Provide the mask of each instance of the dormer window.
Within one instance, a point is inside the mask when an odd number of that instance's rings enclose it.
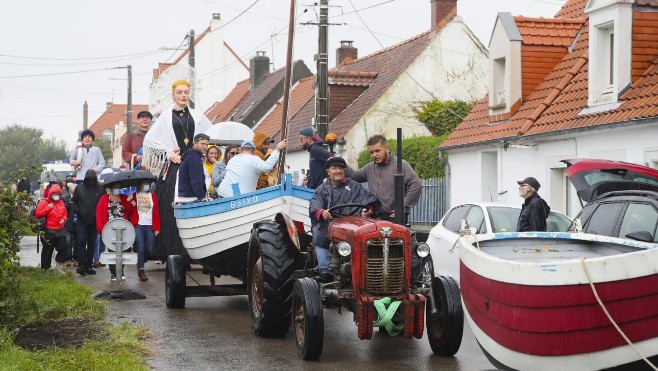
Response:
[[[594,106],[617,102],[619,98],[619,92],[626,88],[631,82],[631,72],[632,22],[633,16],[632,3],[625,0],[590,0],[585,8],[589,16],[589,58],[588,81],[589,85],[588,106]]]

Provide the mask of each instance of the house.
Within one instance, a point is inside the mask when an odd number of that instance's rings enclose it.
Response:
[[[127,104],[115,104],[111,102],[106,102],[106,109],[96,121],[88,128],[93,131],[97,140],[101,138],[109,140],[112,145],[113,155],[113,160],[111,164],[107,158],[106,161],[107,165],[114,167],[118,167],[122,164],[121,155],[121,146],[126,133],[127,108]],[[137,114],[143,110],[148,110],[148,105],[132,104],[131,131],[133,131],[138,127]]]
[[[580,209],[576,194],[566,179],[565,165],[559,160],[579,157],[618,160],[658,167],[658,83],[658,0],[568,0],[553,18],[530,18],[502,13],[498,14],[489,45],[489,92],[438,149],[448,155],[450,204],[482,200],[522,202],[517,193],[517,180],[530,176],[536,177],[542,185],[539,193],[547,200],[552,209],[574,216]]]
[[[172,104],[171,91],[171,85],[175,80],[184,79],[189,80],[192,86],[191,99],[196,109],[205,111],[216,102],[223,99],[237,82],[245,79],[249,74],[249,68],[225,41],[220,14],[213,14],[210,24],[203,32],[195,37],[192,47],[189,47],[171,63],[160,63],[158,67],[153,70],[153,79],[150,87],[151,93],[151,100],[150,104],[151,112],[157,117],[161,112]],[[190,49],[194,51],[190,57]],[[188,40],[192,39],[189,34]]]
[[[336,134],[338,139],[335,151],[354,165],[359,152],[365,148],[368,137],[380,133],[389,138],[394,138],[397,127],[402,127],[405,137],[431,135],[426,127],[415,119],[413,108],[420,101],[433,99],[475,101],[486,93],[486,71],[488,56],[485,48],[457,14],[457,0],[431,0],[430,27],[428,31],[393,46],[360,58],[352,41],[341,41],[341,47],[337,49],[337,66],[329,71],[328,111],[329,119],[328,131]],[[292,170],[308,168],[308,154],[300,148],[299,133],[301,128],[311,126],[314,121],[315,103],[309,80],[300,80],[300,84],[291,91],[291,102],[304,103],[300,107],[293,103],[289,112],[288,138],[289,144],[286,162]],[[267,118],[255,126],[256,131],[264,131],[272,136],[280,129],[265,123],[271,121]],[[274,109],[269,115],[276,115],[280,119],[281,113]]]

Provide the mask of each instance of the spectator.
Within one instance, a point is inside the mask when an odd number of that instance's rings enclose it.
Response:
[[[197,134],[194,138],[192,149],[185,152],[183,156],[178,174],[178,183],[177,202],[190,202],[200,200],[207,200],[209,199],[205,182],[204,167],[201,156],[205,154],[207,150],[209,141],[209,136],[205,134]]]
[[[29,194],[31,193],[31,189],[29,179],[25,176],[21,178],[17,184],[16,191],[19,192],[25,192]]]
[[[138,169],[142,159],[142,147],[145,135],[149,130],[153,116],[149,111],[143,110],[138,113],[137,116],[139,127],[137,132],[129,133],[123,143],[122,150],[122,159],[129,165],[128,169]]]
[[[372,161],[360,169],[354,170],[350,178],[358,182],[368,182],[368,190],[378,198],[381,203],[381,210],[376,217],[392,221],[395,217],[394,203],[395,199],[394,181],[394,177],[397,172],[397,157],[391,154],[386,138],[381,135],[375,135],[368,139],[367,145]],[[418,203],[422,189],[422,185],[418,176],[407,161],[402,160],[402,171],[404,175],[403,183],[404,187],[403,191],[404,197],[404,209],[405,213],[404,224],[408,223],[408,216],[410,209]]]
[[[225,175],[226,171],[226,167],[228,163],[232,158],[240,153],[240,146],[236,145],[230,145],[225,149],[225,154],[222,161],[216,162],[212,172],[212,176],[214,188],[214,197],[218,196],[217,192],[217,188],[223,179]]]
[[[76,227],[77,237],[78,259],[78,268],[76,272],[83,276],[87,274],[96,274],[96,270],[92,269],[93,259],[97,239],[96,224],[96,210],[99,200],[106,192],[98,182],[95,169],[88,169],[82,183],[76,187],[72,199],[72,211],[77,214],[77,223]]]
[[[57,183],[51,187],[50,193],[47,199],[43,199],[38,203],[34,214],[36,218],[40,218],[45,217],[44,232],[39,237],[43,245],[41,256],[41,267],[45,270],[50,269],[53,250],[58,251],[55,258],[58,269],[69,257],[66,251],[66,233],[65,224],[67,220],[67,214],[66,207],[61,198],[62,194],[61,188]]]
[[[96,213],[96,233],[100,235],[108,221],[118,218],[122,218],[131,221],[134,208],[132,204],[133,195],[126,196],[121,194],[122,186],[118,183],[113,183],[104,195],[99,200],[95,211]],[[109,268],[111,275],[111,281],[116,281],[116,266],[110,263]],[[101,251],[104,251],[104,245],[102,239],[100,239]],[[124,275],[121,280],[125,279]]]
[[[268,135],[263,133],[258,132],[254,134],[253,141],[256,147],[254,153],[254,154],[264,161],[268,159],[272,152],[269,148],[270,144],[274,142]],[[274,169],[269,172],[265,173],[261,173],[258,178],[257,185],[256,189],[261,189],[269,186],[270,185],[268,180],[270,176],[275,175],[273,173],[278,173],[277,169],[272,168]]]
[[[303,148],[309,152],[309,169],[308,171],[306,187],[313,189],[315,189],[323,182],[327,175],[325,168],[325,163],[330,156],[329,151],[325,148],[322,139],[316,135],[311,127],[305,127],[300,132],[300,141]]]
[[[233,184],[237,184],[240,194],[253,193],[256,189],[259,174],[271,171],[277,163],[281,151],[285,149],[287,145],[287,140],[285,139],[278,143],[276,149],[265,162],[254,155],[256,147],[253,141],[243,141],[241,145],[241,153],[236,156],[227,164],[226,173],[218,188],[218,194],[222,197],[234,197]]]
[[[92,130],[86,129],[80,133],[81,142],[79,142],[77,148],[72,151],[70,155],[70,163],[73,168],[77,170],[77,175],[78,183],[82,183],[86,174],[88,169],[93,169],[99,174],[105,166],[105,161],[100,148],[92,146],[96,136],[95,135]]]
[[[528,177],[521,181],[516,181],[519,185],[519,196],[525,199],[524,200],[517,224],[517,232],[536,231],[547,231],[546,223],[550,210],[549,205],[537,193],[540,187],[540,183],[533,177]]]
[[[138,271],[138,275],[140,282],[149,280],[145,274],[144,267],[147,257],[151,255],[153,248],[155,237],[160,233],[160,217],[157,196],[152,191],[150,182],[146,180],[140,183],[132,204],[135,208],[132,214],[132,224],[135,225],[135,246],[138,256],[138,261],[137,265]]]
[[[214,183],[212,179],[214,167],[221,163],[220,158],[220,152],[219,147],[213,145],[209,145],[206,154],[206,159],[204,162],[204,172],[207,178],[206,186],[208,190],[208,194],[212,194],[214,190]]]
[[[330,282],[333,277],[329,262],[329,245],[328,228],[330,219],[337,215],[356,215],[360,214],[365,217],[372,215],[373,209],[378,202],[377,198],[366,190],[361,184],[345,177],[345,169],[347,165],[344,159],[340,157],[332,157],[326,161],[326,171],[329,180],[317,187],[309,204],[309,211],[311,219],[313,243],[318,262],[318,266],[322,281]],[[352,203],[368,205],[368,209],[349,207],[335,210],[336,215],[332,215],[328,210],[330,207]]]

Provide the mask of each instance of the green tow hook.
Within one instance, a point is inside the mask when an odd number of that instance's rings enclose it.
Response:
[[[389,296],[375,301],[374,302],[374,306],[377,312],[378,317],[374,324],[375,327],[384,327],[390,336],[396,336],[404,329],[404,323],[394,324],[392,319],[401,303],[401,301],[393,301]]]

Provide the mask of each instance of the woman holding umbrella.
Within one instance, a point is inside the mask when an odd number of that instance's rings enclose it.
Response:
[[[182,154],[191,148],[193,144],[192,140],[196,134],[205,133],[213,124],[200,112],[188,107],[190,92],[190,83],[185,80],[177,80],[172,85],[173,107],[169,110],[164,110],[144,138],[142,165],[159,176],[155,191],[158,200],[161,219],[161,233],[157,236],[155,244],[155,256],[163,258],[169,255],[187,255],[179,236],[173,211],[172,203],[174,198],[174,191]]]
[[[122,185],[118,182],[113,182],[105,185],[108,186],[107,193],[101,197],[96,208],[96,229],[98,234],[102,233],[103,229],[109,220],[121,218],[131,221],[134,207],[133,195],[127,196],[121,194]],[[116,268],[114,264],[110,264],[109,267],[112,281],[116,281]]]

